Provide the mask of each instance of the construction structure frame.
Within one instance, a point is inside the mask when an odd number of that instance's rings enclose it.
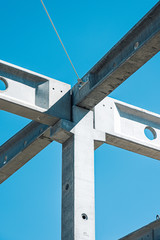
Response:
[[[94,151],[104,143],[110,144],[130,151],[160,160],[160,150],[158,142],[160,135],[160,115],[145,110],[108,97],[108,95],[148,61],[156,54],[160,51],[160,1],[108,52],[82,79],[82,83],[78,83],[71,89],[70,85],[0,60],[0,80],[5,84],[6,88],[4,91],[0,91],[0,109],[7,111],[32,120],[32,122],[5,143],[0,148],[0,184],[4,181],[54,140],[62,144],[62,240],[95,240],[95,209],[94,176]],[[146,137],[144,133],[145,129],[149,130],[153,137],[152,141]]]

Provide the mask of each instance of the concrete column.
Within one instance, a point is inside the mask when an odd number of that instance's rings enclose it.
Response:
[[[62,240],[95,240],[95,207],[94,184],[94,148],[93,125],[93,114],[91,110],[76,126],[72,131],[73,136],[63,144],[62,163]]]

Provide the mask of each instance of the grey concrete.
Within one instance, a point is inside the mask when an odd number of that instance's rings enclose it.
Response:
[[[60,119],[71,120],[71,104],[70,85],[56,80],[39,74],[19,67],[0,60],[0,81],[4,81],[6,85],[6,90],[0,92],[0,109],[31,119],[44,124],[52,125]]]
[[[160,49],[159,40],[160,42],[160,2],[158,2],[151,11],[144,16],[113,48],[81,79],[85,84],[81,87],[77,83],[72,89],[72,102],[71,104],[70,85],[61,82],[30,71],[2,61],[0,61],[0,80],[3,80],[7,83],[8,87],[5,91],[0,91],[0,105],[1,109],[20,115],[45,124],[52,125],[60,119],[71,120],[71,106],[76,105],[90,110],[95,106],[110,93],[143,65],[157,53]]]
[[[26,163],[49,144],[53,141],[50,137],[50,127],[47,126],[33,121],[4,144],[0,147],[0,183],[4,182],[7,178],[13,174]]]
[[[123,38],[97,63],[81,80],[87,83],[82,87],[80,89],[78,83],[73,89],[73,102],[74,104],[87,109],[91,109],[94,107],[103,99],[122,83],[136,71],[156,54],[160,49],[160,2],[159,2],[154,6],[152,10],[147,13]]]
[[[63,144],[62,158],[63,163],[62,174],[62,240],[79,240],[83,239],[94,240],[95,238],[95,214],[94,191],[94,149],[93,128],[93,113],[89,112],[87,116],[78,123],[75,128],[73,128],[72,132],[74,135],[68,141]],[[83,219],[83,214],[87,214],[88,219]],[[68,190],[66,190],[68,184],[69,186]]]
[[[74,107],[73,114],[73,122],[65,120],[60,120],[51,127],[43,124],[38,123],[33,121],[15,135],[0,147],[0,183],[4,182],[7,178],[13,174],[26,163],[53,141],[56,141],[63,144],[65,142],[73,135],[72,131],[78,122],[78,118],[80,120],[84,118],[88,111],[85,110],[78,107]],[[94,150],[101,146],[105,141],[105,133],[93,129]]]
[[[160,220],[157,220],[147,225],[132,233],[118,240],[160,240]]]
[[[66,141],[63,145],[62,158],[62,220],[62,240],[95,240],[95,209],[94,186],[94,140],[96,139],[101,141],[104,140],[105,136],[98,133],[96,134],[93,128],[93,112],[91,111],[84,116],[80,122],[76,124],[70,132],[74,135]],[[82,110],[78,108],[76,111],[76,115],[74,120],[75,122],[77,117],[78,111],[81,116]]]
[[[105,132],[106,136],[105,142],[112,145],[134,152],[140,154],[156,159],[160,160],[160,150],[159,146],[160,132],[160,115],[156,114],[140,108],[122,102],[108,97],[107,97],[97,105],[94,109],[94,114],[95,118],[94,121],[95,125],[95,129],[99,131]],[[153,140],[148,139],[144,132],[146,127],[154,131],[155,137]]]
[[[158,2],[152,10],[132,29],[82,78],[83,84],[76,84],[71,91],[69,85],[33,72],[29,71],[5,62],[0,61],[0,80],[6,84],[6,91],[0,91],[0,109],[26,117],[36,121],[32,122],[0,147],[0,183],[6,179],[50,143],[55,140],[63,144],[62,169],[62,240],[95,240],[95,232],[94,163],[94,149],[98,148],[102,143],[107,143],[154,158],[160,159],[158,140],[160,133],[160,116],[136,107],[105,97],[156,54],[160,49],[160,2]],[[136,240],[154,240],[158,240],[160,236],[159,228],[154,230],[148,229],[142,237],[137,235]],[[152,131],[154,139],[149,141],[143,132],[146,127]],[[125,238],[131,240],[136,238]]]
[[[96,149],[104,143],[110,144],[130,151],[160,160],[160,152],[158,139],[160,138],[160,115],[142,109],[122,102],[108,97],[107,97],[95,107],[93,113],[93,131],[92,129],[94,144],[94,149]],[[74,106],[72,109],[72,122],[62,119],[57,122],[51,127],[33,121],[3,145],[0,148],[0,183],[7,179],[12,174],[43,149],[47,145],[52,141],[56,141],[63,144],[73,135],[72,130],[91,112],[82,108]],[[156,139],[150,140],[145,136],[144,129],[149,126],[156,132]],[[4,159],[7,158],[7,161]]]

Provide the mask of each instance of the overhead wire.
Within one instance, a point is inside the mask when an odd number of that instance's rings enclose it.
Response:
[[[65,48],[63,43],[59,35],[53,22],[45,6],[43,1],[41,0],[41,2],[46,13],[53,27],[60,42],[64,50],[71,65],[78,79],[78,81],[79,83],[81,79],[80,79],[78,74],[70,58],[68,52],[67,54],[66,48]]]

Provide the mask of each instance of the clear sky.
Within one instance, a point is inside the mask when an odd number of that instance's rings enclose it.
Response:
[[[95,152],[95,178],[96,200],[96,240],[115,240],[155,220],[156,214],[160,214],[160,162],[155,160],[108,145],[104,145]],[[61,145],[53,142],[0,186],[0,240],[60,240],[61,228]],[[149,10],[159,1],[155,0],[136,0],[132,1],[124,0],[109,1],[105,0],[89,0],[73,1],[43,0],[47,8],[78,72],[81,77]],[[0,43],[0,59],[57,79],[72,85],[76,84],[76,77],[43,9],[40,0],[6,0],[0,2],[0,28],[1,32]],[[160,114],[160,54],[159,53],[118,88],[109,96]],[[4,112],[0,110],[0,145],[4,142],[29,122],[29,120]]]

